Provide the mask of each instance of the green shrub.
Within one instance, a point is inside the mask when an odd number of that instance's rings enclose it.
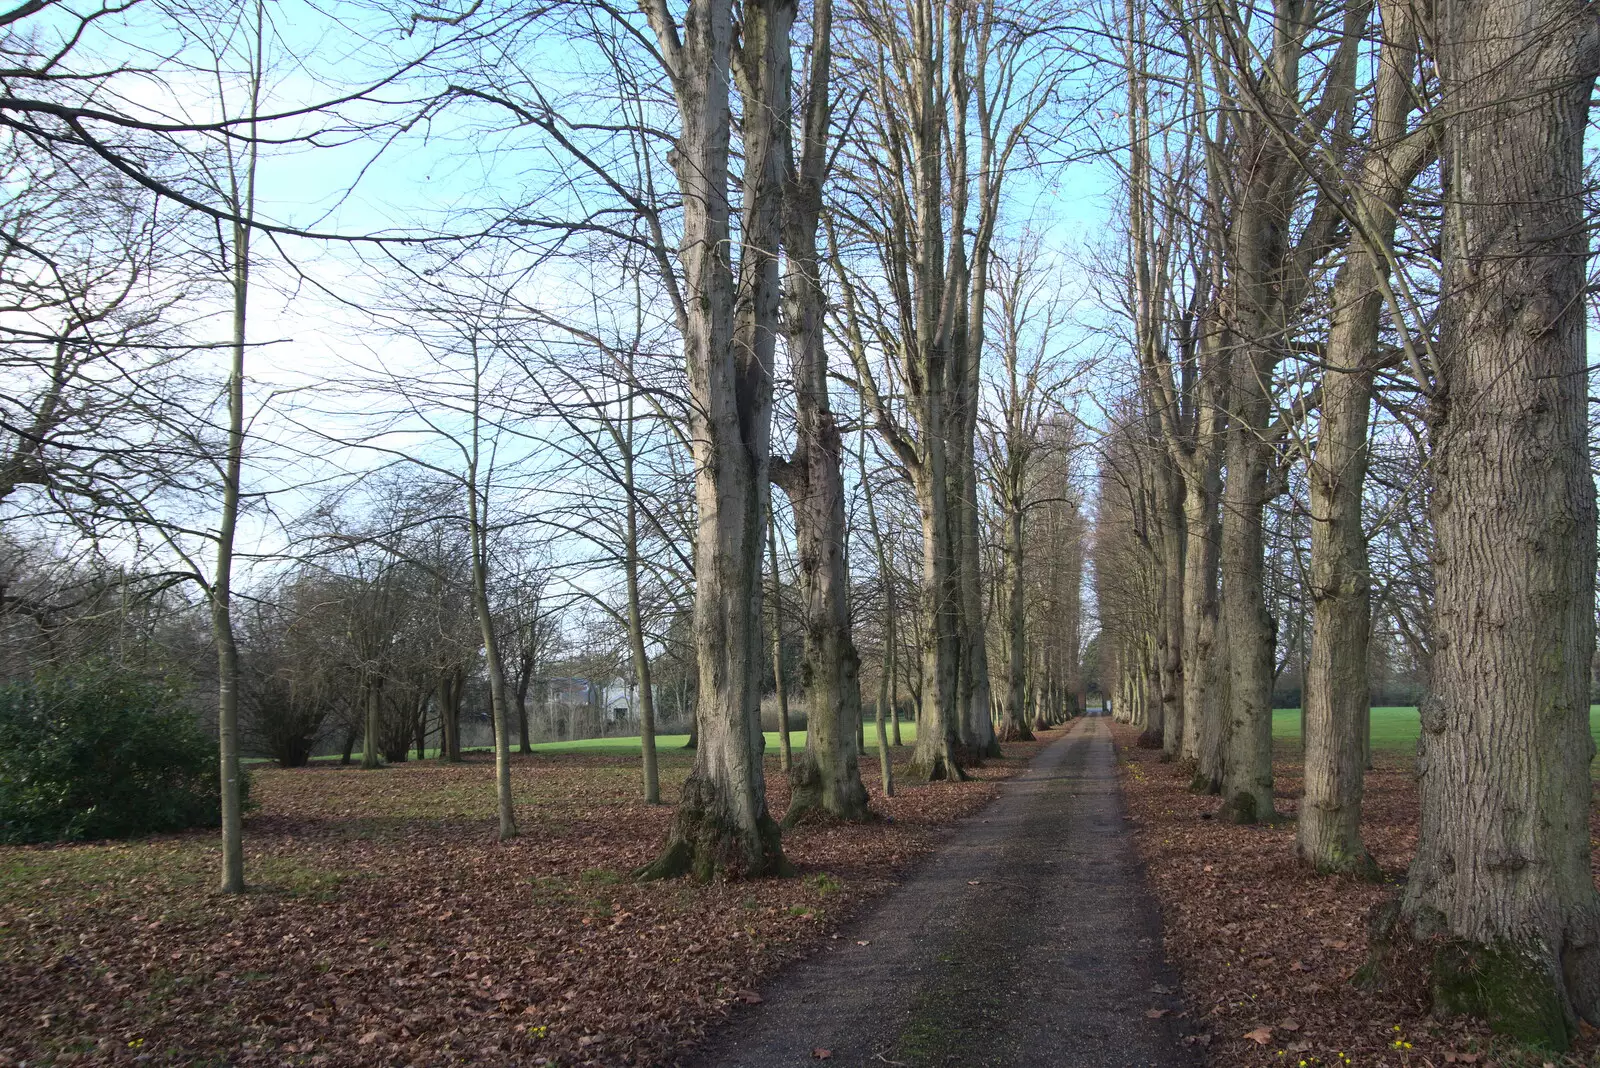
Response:
[[[15,843],[121,837],[220,824],[216,746],[172,692],[118,667],[103,666],[49,674],[0,686],[0,842]]]

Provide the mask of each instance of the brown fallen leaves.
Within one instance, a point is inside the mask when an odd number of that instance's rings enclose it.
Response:
[[[1596,1055],[1595,1033],[1587,1029],[1579,1050],[1566,1058],[1527,1055],[1493,1043],[1483,1026],[1465,1019],[1433,1020],[1418,990],[1407,995],[1366,993],[1349,981],[1367,957],[1366,924],[1371,909],[1396,891],[1395,877],[1403,875],[1415,849],[1419,813],[1416,786],[1407,753],[1380,751],[1366,781],[1362,836],[1389,879],[1385,886],[1314,874],[1295,859],[1293,822],[1275,827],[1236,827],[1214,819],[1220,799],[1189,793],[1187,772],[1174,763],[1161,763],[1159,751],[1136,748],[1137,730],[1115,727],[1123,789],[1140,854],[1162,911],[1165,949],[1182,974],[1192,1042],[1206,1050],[1208,1063],[1233,1068],[1276,1065],[1417,1067],[1446,1064],[1585,1065]],[[1276,806],[1282,814],[1296,811],[1302,769],[1297,748],[1281,744],[1275,756]]]
[[[481,755],[462,765],[411,764],[370,772],[332,766],[257,772],[254,793],[261,807],[246,823],[247,868],[253,892],[239,899],[213,893],[219,854],[212,834],[176,835],[125,843],[0,850],[0,1063],[307,1065],[670,1064],[737,1004],[760,1004],[760,981],[831,933],[863,900],[892,886],[895,874],[936,848],[942,826],[982,806],[1039,746],[1007,746],[1011,759],[990,762],[971,783],[902,788],[893,800],[873,796],[873,809],[893,819],[860,826],[810,824],[784,836],[784,847],[802,877],[700,886],[683,881],[636,885],[627,875],[660,848],[672,810],[638,803],[636,759],[584,754],[517,756],[514,774],[522,838],[496,844],[491,764]],[[689,766],[689,753],[663,753],[663,794],[673,799]],[[770,806],[781,814],[789,792],[774,763],[769,768]]]

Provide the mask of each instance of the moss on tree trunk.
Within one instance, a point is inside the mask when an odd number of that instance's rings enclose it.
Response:
[[[707,778],[693,776],[685,782],[666,847],[655,861],[635,871],[635,878],[648,881],[688,875],[700,883],[717,878],[740,878],[792,874],[793,870],[782,852],[779,825],[764,811],[758,816],[753,829],[745,829]]]

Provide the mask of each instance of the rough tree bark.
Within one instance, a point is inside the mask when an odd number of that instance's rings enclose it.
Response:
[[[897,701],[897,655],[898,637],[896,613],[895,580],[876,506],[876,495],[867,469],[865,434],[866,423],[864,401],[860,420],[861,432],[858,451],[858,475],[865,497],[875,556],[877,561],[883,608],[882,629],[883,652],[880,665],[878,695],[875,712],[879,748],[880,778],[885,797],[894,796],[892,766],[885,723],[886,714],[894,718],[894,745],[901,745]]]
[[[1024,566],[1025,562],[1024,517],[1022,501],[1005,501],[1004,574],[1002,588],[1004,610],[1007,664],[1007,689],[1003,702],[1002,717],[998,735],[1002,741],[1031,741],[1034,737],[1028,723],[1026,696],[1028,646],[1027,640]]]
[[[1227,434],[1227,477],[1223,486],[1220,558],[1222,578],[1221,612],[1226,618],[1228,641],[1224,649],[1229,677],[1228,733],[1222,783],[1223,817],[1239,824],[1274,820],[1271,725],[1271,698],[1275,641],[1274,623],[1266,607],[1263,511],[1267,498],[1268,449],[1261,437],[1271,409],[1262,376],[1270,374],[1272,359],[1252,350],[1234,352],[1232,423]]]
[[[680,127],[672,158],[683,203],[683,233],[679,255],[683,273],[682,332],[688,375],[697,511],[694,632],[699,674],[696,756],[661,857],[640,872],[644,878],[691,873],[702,881],[718,874],[753,876],[786,871],[778,826],[767,810],[760,722],[762,560],[768,499],[773,359],[780,298],[777,251],[780,239],[783,162],[777,127],[788,119],[784,101],[793,5],[785,0],[755,0],[742,8],[740,60],[747,87],[743,110],[744,169],[738,286],[731,261],[729,202],[733,14],[731,0],[689,0],[681,31],[664,0],[644,0],[645,9],[674,90]]]
[[[904,376],[919,437],[914,441],[894,419],[873,375],[854,283],[842,268],[833,226],[827,228],[830,261],[836,264],[851,358],[874,426],[910,475],[921,521],[922,563],[918,605],[921,627],[921,686],[914,687],[918,730],[908,777],[925,782],[966,777],[956,757],[960,713],[956,705],[959,607],[953,584],[953,545],[947,496],[945,428],[946,418],[948,328],[931,287],[942,286],[942,265],[929,244],[940,239],[938,210],[922,213],[918,258],[911,265],[918,292],[907,330],[917,343],[906,346]],[[938,152],[931,156],[912,152],[923,162],[911,184],[918,195],[939,204]],[[923,41],[917,52],[917,69],[932,63],[932,41]],[[892,139],[888,148],[896,159],[904,158],[900,141]],[[897,204],[909,226],[914,213],[907,204]]]
[[[1327,255],[1336,230],[1337,208],[1323,187],[1306,210],[1302,195],[1309,178],[1304,160],[1290,147],[1295,143],[1347,145],[1359,52],[1372,2],[1357,0],[1343,8],[1341,29],[1314,102],[1300,100],[1306,49],[1316,29],[1313,13],[1297,0],[1276,0],[1272,14],[1272,44],[1260,77],[1247,70],[1237,74],[1245,103],[1233,148],[1242,164],[1229,177],[1233,208],[1225,238],[1228,296],[1224,309],[1229,357],[1229,425],[1226,435],[1227,478],[1223,487],[1221,563],[1222,603],[1230,684],[1229,732],[1222,788],[1224,818],[1241,823],[1273,820],[1271,709],[1275,631],[1265,600],[1264,509],[1271,493],[1273,375],[1287,351],[1288,338],[1309,293],[1310,266]],[[1234,20],[1218,31],[1235,42],[1244,27]],[[1293,241],[1298,217],[1306,220]]]
[[[1176,759],[1180,754],[1186,707],[1183,703],[1183,676],[1182,672],[1184,535],[1182,506],[1184,494],[1184,483],[1170,456],[1164,452],[1159,454],[1156,464],[1152,539],[1159,547],[1157,634],[1156,639],[1156,697],[1161,705],[1161,728],[1160,745],[1165,760]]]
[[[796,389],[796,450],[790,461],[773,468],[794,509],[804,624],[804,681],[807,703],[807,745],[791,776],[792,800],[784,822],[789,825],[816,808],[834,817],[856,820],[868,817],[867,795],[860,776],[857,726],[861,720],[858,654],[851,634],[842,439],[829,399],[824,328],[826,301],[819,272],[818,233],[823,203],[822,192],[830,146],[831,2],[818,0],[813,8],[812,48],[797,161],[784,136],[783,161],[785,167],[783,236],[786,255],[785,326]],[[793,95],[786,80],[784,100]]]
[[[1192,236],[1196,221],[1215,232],[1216,201],[1194,198],[1178,177],[1203,139],[1191,135],[1159,174],[1152,161],[1154,137],[1149,111],[1149,56],[1143,3],[1127,3],[1125,57],[1129,104],[1128,188],[1132,306],[1141,391],[1146,395],[1155,435],[1164,445],[1178,481],[1161,508],[1162,591],[1168,607],[1163,609],[1163,699],[1169,703],[1162,740],[1164,754],[1200,764],[1201,738],[1218,706],[1207,698],[1217,602],[1217,544],[1212,532],[1220,490],[1223,403],[1219,403],[1221,369],[1214,340],[1207,333],[1220,258],[1212,249],[1220,235],[1208,232],[1203,243]],[[1198,115],[1208,112],[1199,48],[1190,56],[1190,95]],[[1195,789],[1220,790],[1221,760],[1194,777]],[[1179,281],[1188,273],[1194,291],[1185,303]],[[1198,253],[1201,262],[1191,268],[1184,260]]]
[[[363,753],[362,768],[366,770],[378,769],[381,765],[380,746],[382,677],[376,675],[369,667],[363,670],[364,676],[361,687],[363,714]]]
[[[1309,593],[1313,603],[1312,636],[1304,693],[1305,790],[1297,824],[1297,853],[1318,871],[1376,877],[1379,873],[1359,834],[1365,765],[1364,741],[1369,703],[1370,578],[1362,510],[1370,403],[1396,215],[1412,181],[1430,155],[1431,132],[1407,136],[1406,121],[1418,96],[1414,82],[1416,34],[1407,3],[1381,3],[1383,32],[1370,141],[1352,177],[1344,205],[1353,231],[1344,262],[1335,280],[1315,449],[1308,465],[1311,532]]]
[[[1600,57],[1600,30],[1590,5],[1574,0],[1462,0],[1440,7],[1436,24],[1444,180],[1443,301],[1431,430],[1435,452],[1436,614],[1431,696],[1422,708],[1420,836],[1398,912],[1401,929],[1431,949],[1434,1011],[1485,1015],[1497,1030],[1560,1050],[1568,1045],[1578,1017],[1600,1024],[1600,904],[1590,870],[1589,668],[1594,648],[1595,503],[1586,433],[1584,134]]]
[[[1215,451],[1197,458],[1200,468],[1193,480],[1185,479],[1184,514],[1185,561],[1183,572],[1183,674],[1185,718],[1180,751],[1181,758],[1195,762],[1195,776],[1190,787],[1198,792],[1218,793],[1221,786],[1220,746],[1206,746],[1207,736],[1218,737],[1221,733],[1217,706],[1208,683],[1213,672],[1218,602],[1219,536],[1216,529],[1221,470],[1212,460]]]

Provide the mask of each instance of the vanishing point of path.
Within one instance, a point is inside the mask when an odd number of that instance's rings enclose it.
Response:
[[[1000,799],[963,823],[938,854],[816,955],[788,969],[762,990],[765,1002],[744,1012],[710,1040],[693,1062],[700,1068],[773,1068],[816,1064],[815,1050],[828,1050],[830,1065],[922,1068],[966,1066],[1058,1066],[1062,1068],[1175,1068],[1195,1063],[1178,1040],[1176,980],[1163,960],[1157,912],[1143,885],[1116,778],[1114,747],[1106,719],[1088,717],[1034,758],[1025,773],[1003,784]]]

